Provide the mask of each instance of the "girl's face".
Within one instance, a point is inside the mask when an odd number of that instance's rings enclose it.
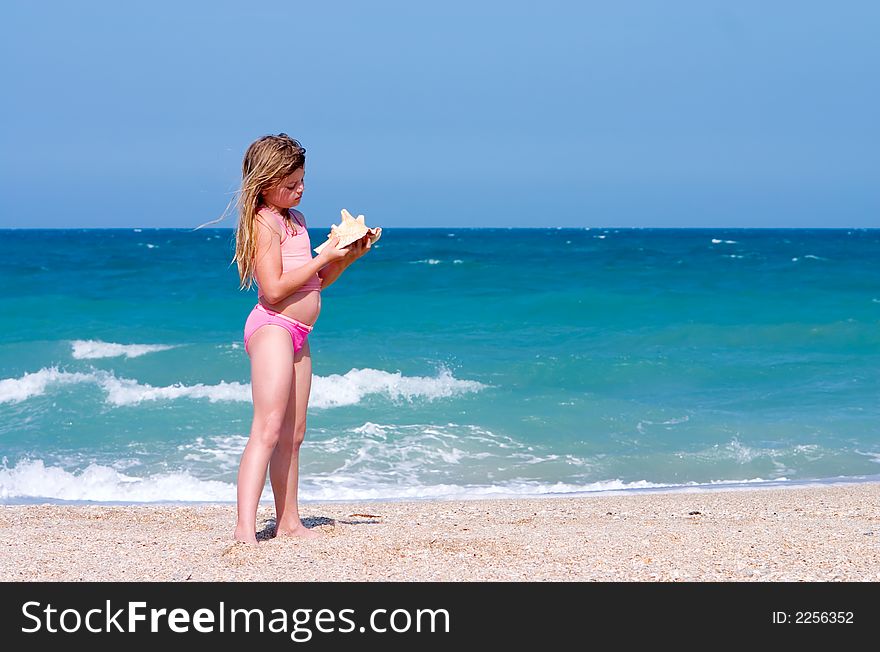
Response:
[[[264,190],[263,195],[264,201],[273,206],[284,209],[295,207],[300,203],[304,188],[303,178],[304,176],[304,168],[300,168],[284,179],[283,179],[276,185]]]

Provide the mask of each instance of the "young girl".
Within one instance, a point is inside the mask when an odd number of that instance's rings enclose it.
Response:
[[[300,447],[304,439],[312,370],[308,338],[321,310],[321,290],[334,282],[347,267],[370,249],[369,236],[341,250],[335,237],[314,259],[303,213],[296,210],[304,190],[305,148],[284,133],[260,138],[249,146],[243,161],[235,255],[242,289],[249,289],[255,281],[259,288],[258,302],[247,319],[244,330],[245,349],[250,358],[254,413],[249,439],[242,456],[238,475],[236,540],[256,544],[256,512],[268,470],[276,507],[276,535],[319,536],[301,523],[297,502]]]

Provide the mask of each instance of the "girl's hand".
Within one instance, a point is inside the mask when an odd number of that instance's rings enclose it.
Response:
[[[345,248],[339,249],[337,247],[339,240],[337,236],[332,236],[325,247],[321,251],[318,257],[323,257],[326,263],[329,263],[348,257],[351,245]]]
[[[349,260],[353,262],[355,260],[361,257],[371,248],[372,244],[369,234],[364,236],[364,237],[348,246],[347,248],[349,252],[348,255]]]

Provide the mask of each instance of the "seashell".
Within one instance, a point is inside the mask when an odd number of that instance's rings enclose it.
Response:
[[[326,241],[314,249],[315,252],[320,254],[329,241],[331,237],[335,236],[339,238],[337,248],[341,249],[353,243],[369,234],[371,243],[375,243],[381,236],[381,227],[370,228],[365,225],[365,221],[364,215],[359,215],[355,218],[345,209],[341,209],[341,216],[342,218],[339,225],[333,224],[329,233]]]

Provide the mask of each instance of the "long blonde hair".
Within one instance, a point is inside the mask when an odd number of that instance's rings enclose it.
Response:
[[[239,218],[236,233],[236,245],[233,260],[237,265],[240,279],[240,289],[250,289],[255,279],[255,265],[257,238],[255,219],[262,202],[262,193],[305,165],[305,150],[299,142],[285,134],[262,136],[250,145],[245,154],[242,165],[242,182],[237,197],[238,212]]]

